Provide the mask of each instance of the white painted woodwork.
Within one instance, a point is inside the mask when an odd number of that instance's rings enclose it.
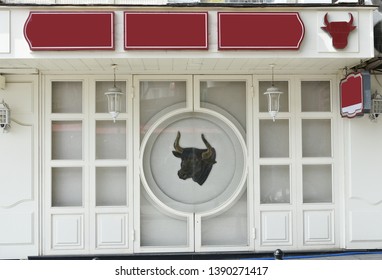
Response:
[[[333,218],[334,211],[328,210],[329,211],[312,210],[314,211],[305,210],[304,213],[304,244],[334,244],[335,240],[334,239],[334,216]]]
[[[131,130],[132,112],[131,76],[118,75],[118,86],[124,89],[125,96],[123,109],[115,124],[105,109],[106,104],[102,98],[102,91],[111,85],[112,76],[107,76],[45,76],[45,86],[46,96],[44,105],[46,112],[44,123],[46,132],[44,141],[47,145],[44,164],[46,182],[43,195],[45,211],[43,215],[43,233],[44,237],[43,254],[92,254],[131,253],[133,249],[132,244],[133,240],[132,165],[130,159],[132,152]],[[73,87],[75,87],[75,92],[73,97]]]
[[[5,101],[9,106],[11,110],[11,127],[8,133],[0,133],[0,176],[1,180],[0,187],[0,222],[1,226],[0,235],[0,258],[25,258],[30,255],[37,255],[39,251],[39,239],[38,230],[39,226],[38,197],[38,174],[39,170],[38,165],[38,131],[37,110],[38,90],[37,78],[34,76],[5,76],[6,80],[5,90],[0,90],[0,99]]]
[[[274,245],[292,245],[293,240],[292,237],[292,213],[289,211],[261,211],[261,246]]]
[[[129,248],[129,216],[126,214],[115,214],[110,213],[106,214],[96,214],[97,228],[97,236],[96,249],[105,248],[116,248],[114,249]]]
[[[338,192],[340,187],[338,140],[337,119],[337,99],[332,97],[336,94],[335,77],[329,76],[289,76],[277,75],[277,80],[286,81],[287,85],[282,86],[290,93],[288,98],[289,106],[277,115],[274,125],[270,116],[264,109],[261,100],[264,87],[262,78],[254,75],[254,79],[259,82],[258,93],[258,99],[254,99],[255,113],[254,131],[259,131],[259,135],[255,135],[254,141],[258,143],[255,147],[254,169],[255,187],[255,200],[256,250],[263,251],[268,251],[280,248],[294,250],[316,250],[320,248],[332,249],[340,247],[338,234],[340,230],[339,221],[340,213]],[[316,104],[316,94],[323,95],[324,104]],[[310,129],[311,122],[315,128]]]
[[[59,249],[64,250],[69,250],[84,249],[84,216],[81,214],[53,214],[52,217],[52,230],[51,228],[52,235],[52,239],[51,250]]]
[[[369,207],[364,207],[365,210],[357,210],[349,212],[349,231],[350,229],[349,239],[350,247],[354,247],[357,243],[364,247],[368,247],[372,244],[379,244],[374,246],[380,247],[379,243],[381,242],[382,238],[382,229],[380,223],[382,217],[382,213],[379,211],[372,210],[376,207],[369,206]],[[370,208],[370,210],[366,209]]]
[[[346,197],[346,219],[347,223],[346,232],[346,244],[347,248],[368,248],[373,249],[378,248],[382,248],[382,229],[381,225],[382,201],[382,197],[380,161],[380,155],[382,152],[382,147],[380,144],[382,123],[378,120],[377,122],[372,122],[366,117],[344,122],[346,125],[347,152],[346,163],[347,182]],[[373,90],[381,91],[378,82]],[[378,75],[377,79],[381,79]]]
[[[10,45],[11,31],[10,18],[11,12],[6,10],[1,10],[0,13],[0,54],[3,53],[9,53],[11,48]]]

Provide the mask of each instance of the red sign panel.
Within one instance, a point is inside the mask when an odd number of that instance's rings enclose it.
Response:
[[[363,77],[361,73],[353,73],[348,75],[345,79],[341,80],[340,85],[341,112],[341,116],[351,118],[357,115],[362,114],[363,108]]]
[[[125,12],[125,50],[144,49],[199,49],[208,50],[208,13],[204,12],[196,13],[180,13],[132,12]]]
[[[303,39],[305,31],[304,25],[297,12],[268,12],[240,13],[220,12],[218,15],[218,46],[219,50],[239,50],[246,49],[269,50],[298,50]]]
[[[29,45],[31,50],[114,50],[114,12],[31,12],[24,26],[24,35]]]

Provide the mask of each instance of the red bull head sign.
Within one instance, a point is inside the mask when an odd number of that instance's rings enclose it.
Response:
[[[349,21],[334,21],[330,22],[329,20],[328,13],[326,13],[324,18],[324,22],[325,26],[321,27],[322,29],[328,33],[332,38],[333,47],[337,49],[343,49],[347,46],[348,42],[348,37],[351,31],[352,31],[357,27],[353,25],[353,23],[354,19],[352,14],[350,12],[349,14],[350,18]]]

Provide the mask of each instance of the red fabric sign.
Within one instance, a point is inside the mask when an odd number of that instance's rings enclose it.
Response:
[[[353,73],[348,75],[345,79],[342,79],[340,83],[341,115],[343,117],[347,117],[352,118],[359,114],[362,114],[363,108],[363,77],[361,73]]]
[[[278,12],[240,13],[218,12],[218,46],[219,50],[238,50],[247,49],[270,50],[298,50],[303,39],[305,31],[304,25],[297,12]]]
[[[114,50],[114,12],[31,12],[24,26],[24,35],[29,45],[31,50]]]
[[[125,50],[142,49],[199,49],[208,50],[208,13],[204,12],[196,13],[180,13],[132,12],[125,12]]]

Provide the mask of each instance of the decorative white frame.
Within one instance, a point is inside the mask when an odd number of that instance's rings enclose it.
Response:
[[[252,173],[248,171],[248,167],[251,161],[251,154],[246,147],[251,150],[251,129],[252,109],[250,100],[252,99],[252,77],[249,75],[245,76],[211,75],[196,76],[186,75],[167,76],[147,75],[138,75],[134,81],[134,88],[138,90],[140,81],[170,81],[185,80],[187,83],[186,106],[185,108],[170,111],[161,116],[153,123],[140,145],[139,133],[135,133],[135,166],[140,166],[140,172],[135,169],[135,222],[135,231],[139,232],[140,227],[139,222],[139,214],[140,180],[143,179],[142,182],[148,194],[150,201],[168,215],[174,217],[183,217],[188,221],[189,227],[189,247],[171,247],[141,247],[139,234],[136,239],[135,246],[135,251],[140,252],[168,252],[195,251],[199,252],[206,251],[223,251],[254,250],[254,244],[252,236],[253,228],[252,205],[251,201],[252,193],[251,181],[249,177]],[[212,116],[222,121],[228,125],[240,140],[243,151],[246,156],[244,165],[245,169],[239,184],[238,188],[230,198],[223,204],[219,207],[211,210],[199,213],[191,213],[183,212],[170,208],[157,198],[155,196],[147,185],[147,182],[142,178],[143,170],[143,161],[142,163],[143,150],[151,133],[165,120],[183,113],[188,113],[191,112],[198,112]],[[248,219],[247,246],[242,247],[238,246],[233,246],[209,247],[201,245],[201,222],[203,217],[212,217],[217,215],[232,205],[240,198],[240,194],[244,191],[243,186],[247,181]],[[225,81],[245,81],[247,86],[246,101],[247,114],[246,118],[247,126],[246,140],[242,139],[243,133],[238,128],[225,117],[217,112],[211,110],[200,106],[200,82],[204,80]],[[135,114],[139,116],[139,98],[135,98]],[[139,131],[139,118],[135,118],[135,132]]]
[[[285,250],[312,250],[340,248],[344,246],[343,235],[344,222],[340,220],[344,215],[343,211],[344,199],[338,195],[344,191],[343,167],[340,160],[344,156],[340,144],[342,124],[339,117],[336,83],[338,83],[338,76],[277,76],[277,81],[289,81],[289,112],[280,112],[277,119],[289,119],[290,133],[290,157],[281,159],[260,158],[258,143],[259,119],[272,119],[267,112],[258,112],[259,81],[269,81],[271,76],[255,75],[124,75],[117,79],[127,81],[127,113],[121,113],[119,118],[127,120],[128,138],[127,178],[129,187],[128,192],[128,205],[124,207],[95,207],[95,191],[89,188],[94,182],[94,168],[99,165],[89,151],[94,151],[95,140],[90,137],[95,130],[95,120],[110,119],[109,113],[95,114],[94,95],[87,93],[95,91],[95,81],[112,81],[111,76],[76,76],[48,75],[40,78],[45,85],[41,99],[45,109],[43,113],[43,138],[42,152],[44,160],[42,167],[42,200],[44,204],[42,208],[42,254],[88,254],[166,252],[259,251],[272,251],[280,246]],[[247,150],[247,190],[248,242],[247,246],[203,246],[201,238],[201,225],[203,218],[217,215],[234,203],[239,196],[235,195],[221,207],[208,212],[194,214],[178,212],[160,205],[162,210],[168,215],[178,217],[187,222],[188,246],[140,246],[140,171],[141,161],[139,124],[139,81],[187,81],[186,107],[168,112],[163,118],[190,111],[208,113],[223,119],[220,114],[200,106],[200,82],[205,80],[222,81],[247,81],[246,105],[247,112],[246,121],[246,139],[242,141]],[[49,149],[51,140],[50,123],[51,119],[64,120],[83,119],[84,134],[83,141],[89,147],[84,149],[84,160],[63,163],[51,162]],[[84,188],[83,207],[51,207],[50,172],[52,166],[72,166],[73,164],[83,167],[87,164],[93,167],[84,171]],[[274,205],[260,204],[259,169],[263,165],[290,165],[291,204]],[[333,203],[302,204],[302,164],[332,164]],[[302,158],[301,145],[301,118],[312,119],[331,119],[332,147],[332,156],[327,158]],[[83,113],[64,116],[47,112],[51,102],[51,81],[77,81],[83,81]],[[314,113],[301,112],[300,81],[316,81],[331,81],[331,111]],[[61,244],[57,249],[52,247],[52,217],[65,217],[66,215],[74,216],[84,236],[72,244]],[[263,242],[262,221],[266,213],[284,213],[283,217],[290,217],[287,238],[281,244],[268,239]],[[97,217],[114,214],[117,218],[127,222],[122,226],[128,239],[108,244],[97,238]],[[329,227],[331,236],[319,239],[310,233],[304,221],[304,217],[315,218],[321,214],[326,216],[320,221]],[[120,166],[118,163],[103,159],[102,166]]]
[[[289,119],[289,157],[283,158],[260,158],[259,146],[255,145],[254,165],[255,191],[255,226],[257,230],[256,251],[273,251],[277,249],[290,250],[306,250],[333,249],[341,247],[341,234],[343,227],[341,223],[343,201],[339,197],[343,187],[340,159],[342,154],[339,142],[341,138],[339,116],[339,104],[336,85],[339,79],[335,76],[324,75],[306,76],[286,76],[280,75],[276,77],[278,81],[289,81],[289,112],[280,112],[276,119]],[[290,165],[290,191],[291,195],[289,204],[260,204],[260,169],[260,165]],[[330,164],[332,168],[332,203],[303,203],[302,168],[303,164]],[[326,158],[302,158],[301,119],[331,119],[331,156]],[[301,112],[301,81],[330,81],[331,107],[329,112]],[[278,212],[289,218],[286,222],[286,228],[288,239],[282,240],[270,240],[265,237],[263,223],[264,215],[271,214]],[[325,239],[312,239],[307,232],[308,228],[306,224],[310,213],[321,213],[329,218],[328,225],[331,236]],[[253,103],[255,113],[254,118],[254,131],[259,131],[259,119],[271,119],[267,112],[258,112],[258,97],[261,93],[258,89],[258,81],[270,80],[270,76],[254,75],[254,81],[256,96]],[[254,141],[260,140],[255,136]]]
[[[94,155],[95,151],[95,120],[108,120],[112,121],[108,113],[95,113],[95,93],[95,85],[97,81],[113,81],[112,75],[85,75],[80,77],[76,76],[46,75],[44,79],[44,129],[45,144],[43,150],[44,157],[43,196],[43,225],[42,229],[43,241],[43,255],[58,254],[64,255],[71,254],[84,254],[133,253],[133,217],[132,213],[133,205],[133,163],[133,141],[127,141],[127,159],[115,160],[96,160]],[[51,167],[83,167],[83,186],[82,207],[51,207]],[[83,126],[82,151],[84,157],[80,160],[51,160],[51,120],[81,120]],[[125,206],[96,206],[95,185],[95,170],[96,166],[126,166],[127,198]],[[82,114],[60,114],[50,113],[52,92],[51,83],[58,81],[82,81]],[[123,228],[125,236],[121,237],[122,242],[100,242],[100,231],[97,217],[102,214],[119,216],[124,223]],[[54,217],[72,217],[76,219],[77,227],[80,234],[73,244],[69,242],[57,243],[59,245],[54,247],[57,238],[54,234],[53,221]],[[118,119],[126,120],[127,130],[127,137],[132,134],[133,129],[132,120],[133,113],[132,108],[132,75],[120,75],[117,80],[126,82],[126,112],[119,115]]]

